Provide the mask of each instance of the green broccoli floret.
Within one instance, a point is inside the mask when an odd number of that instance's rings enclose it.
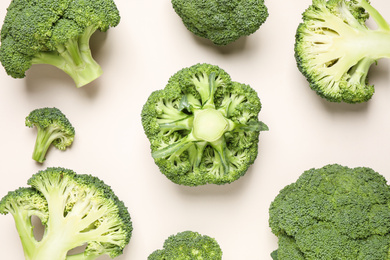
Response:
[[[153,92],[149,97],[142,110],[142,123],[146,134],[151,144],[152,156],[163,174],[174,183],[190,186],[204,185],[208,183],[219,184],[231,183],[244,175],[258,154],[258,141],[260,131],[267,130],[267,126],[258,120],[261,104],[256,91],[247,85],[231,81],[229,74],[217,66],[203,63],[182,69],[172,76],[164,89]]]
[[[0,61],[9,75],[15,78],[22,78],[26,76],[25,72],[34,64],[50,64],[66,72],[74,81],[77,87],[82,87],[99,77],[102,73],[101,66],[92,58],[89,42],[91,36],[96,30],[105,31],[119,23],[120,19],[119,12],[113,0],[85,0],[81,1],[65,0],[12,0],[7,10],[1,31]]]
[[[25,125],[31,128],[35,126],[37,129],[37,136],[33,153],[32,158],[39,163],[43,163],[45,159],[48,150],[52,143],[58,150],[66,150],[67,147],[71,145],[74,139],[75,132],[74,128],[66,117],[59,109],[54,107],[50,109],[46,107],[32,110],[25,120]]]
[[[0,214],[12,214],[21,240],[26,260],[48,259],[63,260],[93,260],[102,255],[107,255],[113,258],[122,254],[124,248],[129,242],[132,232],[132,222],[128,211],[123,202],[119,200],[110,187],[96,177],[90,175],[78,174],[68,169],[52,167],[38,172],[28,180],[29,188],[20,188],[7,194],[0,200]],[[31,220],[32,215],[39,217],[45,229],[43,236],[38,242],[34,237]],[[84,252],[68,255],[68,251],[86,244]]]
[[[196,232],[192,231],[184,231],[168,237],[164,242],[163,249],[157,250],[148,256],[148,260],[178,260],[199,259],[218,260],[222,260],[222,251],[218,243],[215,239],[210,237],[206,235],[202,235]]]
[[[183,23],[189,31],[200,37],[207,38],[217,45],[226,45],[234,41],[243,36],[247,36],[258,30],[261,25],[265,22],[268,16],[268,10],[263,0],[211,0],[207,1],[199,0],[171,0],[172,4],[175,11],[182,20]]]
[[[296,182],[289,185],[282,189],[271,204],[269,210],[269,224],[272,231],[279,239],[277,251],[272,254],[274,259],[283,260],[315,259],[319,260],[342,259],[351,260],[374,259],[389,259],[390,241],[390,187],[384,177],[370,168],[366,167],[349,168],[338,164],[331,164],[318,169],[311,169],[303,173]]]
[[[367,75],[371,65],[380,59],[390,57],[390,26],[379,13],[365,0],[313,0],[312,4],[303,14],[303,22],[299,25],[296,33],[295,54],[298,68],[307,79],[311,88],[317,92],[321,97],[333,102],[359,103],[368,101],[374,93],[374,85],[369,85]],[[377,24],[377,29],[369,29],[365,23],[370,15]]]

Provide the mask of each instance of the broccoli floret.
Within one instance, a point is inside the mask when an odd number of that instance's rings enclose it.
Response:
[[[26,260],[40,259],[73,260],[92,260],[106,254],[112,258],[119,256],[130,240],[132,232],[132,222],[128,211],[123,202],[119,200],[110,187],[101,180],[91,175],[77,174],[72,170],[56,167],[52,167],[34,174],[27,182],[31,187],[21,188],[10,192],[0,200],[0,214],[12,214],[21,240]],[[34,238],[31,220],[32,215],[39,217],[45,229],[43,237],[38,241]],[[86,244],[84,252],[68,255],[68,251]]]
[[[91,36],[96,30],[105,31],[119,23],[120,15],[113,0],[86,0],[82,1],[64,0],[12,0],[7,10],[1,31],[0,61],[9,75],[15,78],[22,78],[26,76],[25,72],[34,64],[50,64],[66,72],[74,81],[77,87],[82,87],[99,77],[102,73],[101,66],[92,58],[89,42]]]
[[[168,237],[164,242],[163,249],[157,250],[148,256],[148,260],[163,260],[172,259],[178,260],[197,259],[222,260],[222,251],[218,243],[215,239],[210,237],[206,235],[202,235],[196,232],[192,231],[184,231]]]
[[[174,183],[190,186],[204,185],[208,183],[219,184],[231,183],[244,175],[258,154],[258,141],[260,131],[267,130],[267,126],[258,120],[261,104],[256,91],[247,85],[231,81],[229,74],[217,66],[204,63],[182,69],[172,76],[163,90],[154,91],[149,97],[142,110],[142,122],[145,132],[151,144],[152,156],[163,174]]]
[[[390,187],[384,177],[370,168],[366,167],[349,168],[338,164],[331,164],[318,169],[311,169],[303,173],[296,182],[289,185],[282,189],[271,204],[269,210],[269,224],[272,231],[279,239],[277,251],[273,253],[274,259],[282,260],[313,259],[319,260],[342,259],[358,260],[363,259],[388,259],[390,247]]]
[[[312,4],[303,14],[303,21],[298,27],[296,34],[295,52],[298,68],[307,79],[311,88],[317,92],[320,96],[332,102],[360,103],[368,101],[374,93],[374,86],[369,84],[367,75],[371,65],[380,59],[390,57],[390,26],[378,12],[365,0],[313,0]],[[365,23],[370,15],[379,27],[375,30],[367,27]]]
[[[263,0],[211,0],[207,1],[199,0],[172,0],[172,5],[175,11],[182,20],[183,23],[189,31],[200,37],[207,38],[217,45],[226,45],[234,41],[243,36],[247,36],[258,30],[261,25],[265,22],[268,16],[268,10]]]
[[[33,153],[32,158],[39,163],[43,163],[46,158],[47,152],[52,143],[54,147],[60,150],[66,150],[67,147],[71,145],[74,139],[75,133],[74,128],[66,117],[59,109],[55,107],[51,108],[46,107],[32,110],[25,120],[25,125],[31,128],[35,126],[37,129],[37,136]]]

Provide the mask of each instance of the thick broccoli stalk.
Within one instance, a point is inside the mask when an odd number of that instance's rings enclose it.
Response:
[[[206,235],[202,235],[196,232],[192,231],[184,231],[168,237],[165,241],[162,249],[157,250],[148,256],[148,260],[156,260],[175,259],[179,260],[184,259],[199,259],[222,260],[222,251],[218,243],[215,239],[210,237]]]
[[[336,164],[331,164],[318,169],[311,169],[303,173],[296,182],[289,185],[282,189],[271,204],[269,210],[269,224],[272,231],[279,239],[277,251],[272,253],[273,259],[286,260],[315,259],[319,260],[340,259],[389,259],[390,241],[390,187],[384,177],[370,168],[364,167],[350,168]]]
[[[36,162],[42,163],[45,161],[47,152],[50,146],[53,144],[53,146],[60,150],[66,150],[73,142],[75,134],[74,128],[66,117],[59,109],[54,107],[50,109],[46,107],[32,110],[25,120],[25,125],[31,128],[35,126],[37,129],[37,137],[36,139],[32,157]]]
[[[120,19],[119,13],[113,0],[98,0],[94,1],[46,0],[37,1],[21,0],[13,0],[8,9],[1,31],[0,61],[9,75],[15,78],[22,78],[26,76],[25,72],[34,64],[50,64],[66,72],[74,81],[77,87],[81,87],[93,81],[103,73],[99,64],[93,59],[89,44],[90,39],[95,30],[106,31],[119,23]]]
[[[208,64],[198,64],[191,67],[182,69],[170,78],[167,86],[163,89],[152,93],[145,104],[142,111],[142,122],[145,132],[151,143],[152,155],[163,174],[175,183],[190,186],[204,185],[208,183],[219,184],[231,183],[246,173],[249,167],[254,161],[258,152],[258,140],[260,131],[267,130],[267,126],[257,119],[262,105],[255,91],[247,85],[231,81],[230,76],[223,70],[216,66]]]
[[[172,0],[172,5],[175,11],[182,20],[183,23],[189,31],[200,37],[207,38],[217,45],[226,45],[238,39],[243,36],[247,36],[256,32],[268,17],[268,10],[263,0],[211,0],[207,1],[199,0]]]
[[[303,14],[303,21],[298,27],[296,35],[295,52],[298,68],[308,80],[310,87],[322,97],[333,102],[359,103],[368,101],[374,93],[374,85],[369,85],[367,75],[371,65],[380,59],[390,57],[390,26],[379,13],[365,0],[313,0],[312,4]],[[378,24],[378,29],[369,29],[365,23],[369,15]]]
[[[119,200],[110,187],[96,177],[89,175],[77,174],[72,170],[52,167],[34,174],[28,181],[30,188],[20,188],[7,194],[0,202],[0,214],[6,214],[10,213],[14,218],[17,230],[20,236],[26,260],[54,259],[59,260],[92,260],[106,254],[112,258],[119,256],[129,242],[132,231],[132,225],[129,213],[123,202]],[[42,239],[38,241],[34,238],[31,220],[32,215],[39,217],[45,229]],[[67,255],[68,251],[86,244],[85,251],[72,255]]]

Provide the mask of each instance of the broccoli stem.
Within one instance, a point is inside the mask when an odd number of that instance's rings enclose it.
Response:
[[[37,125],[37,137],[36,139],[32,157],[37,162],[41,163],[45,160],[46,154],[49,148],[53,141],[62,136],[62,132],[56,132],[56,129],[51,127],[47,128],[41,128]]]
[[[364,8],[377,24],[379,28],[380,29],[386,31],[390,31],[390,26],[380,13],[372,6],[365,0],[360,0],[360,3],[363,8]]]
[[[80,36],[70,39],[62,45],[57,46],[57,51],[40,52],[35,55],[32,60],[32,64],[47,64],[52,65],[66,72],[74,81],[78,88],[83,86],[91,82],[102,75],[102,70],[99,64],[93,59],[89,44],[89,39],[96,30],[96,26],[88,26]]]
[[[33,232],[33,228],[31,222],[31,216],[29,216],[22,211],[16,211],[12,213],[14,218],[16,227],[21,241],[24,252],[25,258],[27,259],[31,259],[31,255],[33,255],[35,251],[37,244],[36,240],[34,238]]]

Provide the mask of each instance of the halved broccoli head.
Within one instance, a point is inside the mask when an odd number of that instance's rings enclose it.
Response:
[[[210,40],[217,45],[226,45],[234,41],[243,36],[247,36],[258,30],[261,25],[265,22],[268,16],[268,10],[263,0],[211,0],[207,1],[197,0],[171,0],[172,4],[175,11],[182,20],[187,29],[196,35]]]
[[[272,231],[279,239],[277,251],[272,254],[274,259],[283,260],[315,259],[319,260],[340,259],[389,259],[390,241],[390,187],[384,177],[370,168],[366,167],[349,168],[338,164],[334,164],[315,169],[311,169],[303,173],[296,182],[289,185],[282,189],[271,204],[269,210],[269,224]]]
[[[120,19],[119,13],[113,0],[86,0],[82,1],[64,0],[12,0],[8,8],[1,30],[0,61],[9,75],[15,78],[24,78],[27,70],[34,64],[50,64],[66,72],[74,81],[77,87],[83,86],[94,80],[102,74],[101,66],[92,58],[89,43],[90,37],[96,30],[105,31],[119,23]]]
[[[22,243],[26,260],[43,259],[70,260],[70,259],[87,260],[97,259],[100,255],[107,255],[113,258],[119,256],[130,240],[132,232],[132,222],[128,211],[123,202],[119,200],[110,187],[101,180],[91,175],[77,174],[72,170],[56,167],[52,167],[34,174],[27,182],[31,187],[18,189],[10,192],[0,200],[0,214],[12,214]],[[42,239],[38,241],[34,238],[31,220],[32,215],[39,217],[45,229]],[[74,255],[67,255],[69,250],[86,245],[85,251]]]
[[[231,183],[244,175],[257,156],[259,136],[260,131],[267,130],[267,126],[258,119],[261,104],[256,91],[247,85],[231,81],[229,74],[217,66],[204,63],[182,69],[172,76],[164,89],[153,92],[149,97],[142,110],[142,122],[146,135],[150,141],[153,158],[163,174],[175,183],[190,186],[204,185],[208,183],[219,184]]]
[[[178,260],[195,259],[222,260],[222,251],[218,243],[215,239],[210,237],[206,235],[202,235],[196,232],[192,231],[184,231],[168,237],[165,241],[162,249],[157,250],[148,256],[148,260],[169,260],[173,259]]]
[[[311,88],[317,92],[321,97],[333,102],[359,103],[368,101],[374,93],[374,86],[369,84],[367,75],[371,65],[381,58],[390,58],[390,26],[378,12],[365,0],[313,0],[312,4],[303,14],[303,21],[298,27],[296,34],[295,52],[298,68],[308,80]],[[374,30],[367,27],[365,23],[370,15],[379,27]]]
[[[46,158],[47,151],[52,144],[59,150],[66,150],[72,143],[74,139],[75,133],[74,127],[72,125],[65,115],[56,107],[51,108],[46,107],[32,110],[25,120],[25,125],[31,128],[35,126],[37,129],[37,136],[34,149],[32,158],[39,163],[43,163]]]

